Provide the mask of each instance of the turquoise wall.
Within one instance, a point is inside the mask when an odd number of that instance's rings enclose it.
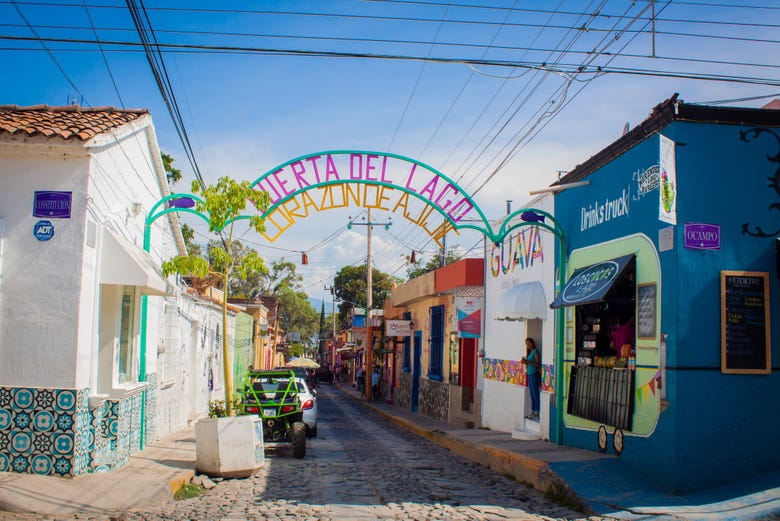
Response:
[[[746,142],[739,135],[751,126],[673,122],[661,133],[676,142],[677,188],[677,222],[671,251],[659,251],[659,231],[669,225],[658,220],[659,193],[657,188],[643,195],[639,191],[636,175],[659,162],[659,136],[654,134],[589,176],[590,186],[563,191],[555,197],[556,217],[565,231],[570,251],[642,232],[654,242],[661,262],[661,332],[667,334],[665,393],[668,406],[660,414],[657,427],[649,437],[626,436],[621,460],[672,491],[681,492],[708,487],[780,467],[777,434],[780,430],[780,374],[776,369],[768,375],[721,374],[721,306],[720,271],[737,270],[769,272],[771,337],[780,339],[778,313],[780,309],[778,276],[775,264],[774,238],[757,238],[743,232],[743,224],[752,231],[756,225],[773,234],[780,225],[777,212],[771,205],[780,203],[780,193],[767,186],[780,164],[769,159],[778,156],[780,142],[768,132]],[[631,191],[629,214],[586,228],[582,227],[582,209],[620,196],[625,188]],[[685,222],[718,224],[721,231],[721,249],[714,252],[684,248],[683,226]],[[563,444],[596,449],[596,433],[589,430],[566,428]],[[777,368],[780,357],[777,339],[772,348],[773,366]]]

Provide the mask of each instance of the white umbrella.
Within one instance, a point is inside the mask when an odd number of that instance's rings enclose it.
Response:
[[[291,359],[286,365],[290,367],[319,368],[321,366],[317,362],[311,359],[307,358],[299,357],[300,358]]]

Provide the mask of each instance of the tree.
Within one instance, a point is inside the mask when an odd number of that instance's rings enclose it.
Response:
[[[211,263],[200,256],[186,255],[178,256],[163,263],[163,275],[175,273],[187,276],[205,277],[210,274],[218,276],[225,290],[222,305],[222,338],[223,370],[225,386],[225,399],[226,411],[229,416],[233,414],[232,393],[232,385],[227,328],[227,303],[231,277],[245,278],[253,273],[266,271],[263,261],[255,251],[240,258],[234,257],[233,240],[235,219],[243,214],[248,202],[252,202],[259,212],[263,212],[271,203],[267,193],[253,189],[248,181],[239,183],[227,177],[221,177],[216,184],[202,187],[198,181],[192,181],[192,194],[200,194],[201,200],[196,202],[195,210],[208,215],[209,231],[223,233],[227,227],[226,238],[223,234],[225,248],[215,247],[210,252]],[[250,227],[259,233],[265,230],[263,220],[258,214],[249,219]]]
[[[169,155],[161,151],[161,157],[163,165],[169,185],[173,185],[174,184],[182,179],[182,174],[180,169],[173,167],[173,163],[175,160]]]
[[[457,254],[458,247],[456,246],[446,250],[444,258],[444,264],[441,263],[442,259],[440,253],[431,256],[424,265],[422,255],[416,262],[412,262],[410,256],[406,256],[407,261],[409,264],[407,271],[408,281],[429,272],[434,271],[444,265],[449,265],[459,260],[463,257]]]
[[[345,266],[339,271],[334,279],[335,296],[342,301],[339,305],[339,323],[344,327],[348,326],[349,309],[354,306],[366,308],[366,290],[367,286],[366,275],[366,265],[360,266]],[[402,282],[401,280],[373,268],[372,273],[372,301],[375,307],[381,306],[392,288],[393,284]]]
[[[184,240],[188,255],[195,256],[202,256],[202,251],[201,246],[195,242],[194,238],[195,230],[185,223],[181,225],[181,230]]]
[[[272,295],[279,299],[279,304],[281,311],[280,327],[288,332],[299,332],[302,339],[316,334],[318,325],[318,317],[316,311],[308,300],[308,295],[302,291],[297,291],[288,287],[281,287]]]
[[[264,278],[261,289],[262,294],[274,294],[281,289],[286,287],[296,290],[300,289],[303,279],[301,275],[297,274],[296,266],[293,262],[283,260],[279,261],[274,261],[269,272]]]
[[[255,299],[264,294],[260,289],[264,281],[268,274],[268,269],[249,273],[245,277],[239,278],[233,277],[228,282],[230,296],[252,299]],[[240,259],[250,256],[255,255],[259,256],[258,252],[252,248],[245,246],[238,240],[234,240],[231,245],[232,255],[233,259]],[[222,247],[222,242],[213,240],[209,242],[209,258],[213,259],[214,253],[219,251]]]

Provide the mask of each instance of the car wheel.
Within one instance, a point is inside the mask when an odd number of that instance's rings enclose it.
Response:
[[[295,458],[300,459],[304,458],[306,449],[306,428],[305,423],[297,422],[293,424],[292,439],[292,456]]]
[[[308,428],[307,431],[307,437],[312,438],[318,437],[317,436],[317,427],[316,425],[312,428]]]

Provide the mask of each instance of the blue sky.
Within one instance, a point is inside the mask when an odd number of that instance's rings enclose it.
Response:
[[[488,217],[501,217],[509,198],[516,209],[529,200],[528,190],[542,188],[619,137],[625,124],[636,125],[648,116],[653,106],[677,92],[686,103],[731,100],[730,105],[760,107],[780,92],[780,6],[769,0],[686,0],[655,3],[655,58],[651,58],[650,3],[618,1],[442,0],[404,1],[332,0],[186,2],[146,0],[143,5],[160,44],[254,48],[254,52],[167,49],[163,58],[200,170],[208,183],[224,175],[250,180],[295,157],[323,150],[356,149],[392,152],[428,163],[470,191]],[[138,48],[107,43],[140,41],[126,3],[118,0],[0,1],[0,103],[64,105],[75,99],[85,105],[150,109],[162,149],[173,155],[188,179],[178,187],[186,191],[193,173],[145,57]],[[250,233],[243,239],[270,261],[282,258],[299,262],[299,251],[308,251],[309,266],[299,266],[307,293],[320,298],[340,266],[365,262],[365,228],[346,229],[350,216],[359,218],[361,209],[325,212],[299,223],[272,245]],[[431,254],[435,249],[425,234],[396,216],[390,231],[375,229],[373,247],[376,268],[405,277],[403,257],[413,249]],[[447,243],[480,255],[481,238],[471,232],[447,237]],[[45,41],[55,61],[33,37],[94,41],[96,33],[103,45],[103,55],[95,43]],[[310,55],[314,52],[392,56],[396,59]],[[522,65],[511,68],[487,65],[497,61]],[[594,67],[631,74],[592,73]],[[379,213],[373,221],[386,222],[390,216]]]

